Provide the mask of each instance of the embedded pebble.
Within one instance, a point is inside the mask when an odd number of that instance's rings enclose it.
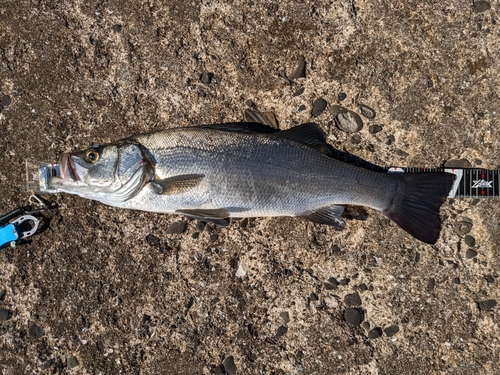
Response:
[[[478,304],[479,309],[483,311],[489,311],[493,309],[497,304],[497,301],[494,299],[489,299],[487,300],[479,301]]]
[[[484,276],[486,280],[489,284],[490,284],[495,282],[495,278],[491,275],[486,275]]]
[[[362,328],[363,328],[368,331],[370,328],[370,323],[366,321],[361,324]]]
[[[167,234],[179,234],[183,233],[186,229],[187,225],[187,223],[183,221],[179,222],[175,222],[169,225],[166,231]]]
[[[466,245],[470,247],[474,247],[476,245],[476,241],[474,237],[470,235],[466,235],[464,238],[464,241]]]
[[[361,130],[363,126],[362,120],[358,114],[352,111],[349,111],[345,113],[340,113],[335,117],[335,122],[338,128],[349,133],[354,133]]]
[[[305,110],[306,110],[306,106],[305,105],[301,105],[297,110],[297,112],[301,112]]]
[[[325,99],[321,98],[318,98],[313,101],[312,109],[311,113],[313,117],[317,117],[326,109],[327,105],[327,103]]]
[[[246,106],[251,108],[254,107],[255,104],[254,103],[252,99],[247,99],[245,102],[245,104]]]
[[[292,94],[292,97],[300,96],[304,91],[305,89],[306,88],[302,87],[298,89]]]
[[[310,301],[315,302],[319,300],[318,296],[313,292],[312,292],[309,297]]]
[[[450,160],[449,160],[444,163],[444,167],[449,168],[471,168],[472,166],[470,162],[466,159],[452,159]]]
[[[360,111],[361,114],[365,117],[369,119],[374,119],[376,116],[376,114],[375,110],[368,106],[360,103],[358,103],[358,107]]]
[[[122,25],[118,24],[116,24],[111,27],[111,28],[113,31],[118,33],[121,32],[122,28]]]
[[[247,270],[245,266],[241,264],[240,264],[236,272],[235,276],[240,278],[246,276]]]
[[[286,311],[284,311],[280,313],[280,316],[283,320],[284,324],[288,324],[290,321],[289,313]]]
[[[2,290],[0,290],[0,301],[3,301],[5,298],[6,294],[6,290],[4,289]]]
[[[38,339],[44,336],[44,332],[43,328],[35,325],[31,325],[28,330],[28,334],[32,337],[36,339]]]
[[[0,308],[0,321],[3,321],[8,320],[12,317],[12,313],[8,310],[3,308]]]
[[[275,337],[278,338],[282,337],[283,336],[287,334],[288,328],[285,326],[280,326],[277,330]]]
[[[427,284],[427,291],[430,292],[434,289],[435,285],[435,279],[433,278],[429,278]]]
[[[346,308],[344,312],[344,318],[346,322],[350,324],[355,326],[359,326],[363,320],[363,310],[356,308]]]
[[[368,338],[370,339],[374,339],[378,338],[382,336],[382,332],[383,332],[381,328],[380,327],[376,327],[374,328],[368,332]]]
[[[350,307],[354,307],[361,306],[362,302],[360,297],[358,293],[354,293],[352,294],[348,294],[344,297],[344,301],[346,305]]]
[[[200,79],[201,82],[207,85],[211,83],[214,76],[214,74],[209,72],[205,72],[201,74]]]
[[[296,68],[288,77],[289,80],[292,81],[299,78],[305,78],[306,76],[306,63],[305,58],[304,56],[300,56],[298,65]]]
[[[6,107],[10,105],[11,104],[11,100],[10,96],[6,95],[4,95],[0,97],[0,105],[4,107]]]
[[[396,151],[396,155],[402,157],[406,157],[410,155],[406,152],[402,150],[398,149]]]
[[[468,249],[466,252],[465,256],[467,259],[471,259],[476,257],[478,254],[475,250],[471,249]]]
[[[368,130],[370,134],[374,134],[378,133],[383,130],[383,127],[379,125],[372,125],[370,126],[369,126]]]
[[[233,356],[229,356],[224,359],[223,364],[225,370],[227,374],[232,375],[236,375],[237,372],[237,368],[234,362],[234,358]]]
[[[458,234],[462,236],[467,234],[468,233],[472,230],[473,225],[471,222],[465,221],[461,221],[455,224],[455,230],[457,233]]]
[[[347,95],[343,92],[340,92],[338,95],[338,100],[340,101],[344,101],[342,100],[346,99]]]
[[[161,240],[156,236],[151,233],[146,236],[146,242],[151,246],[157,246],[161,244]]]
[[[79,363],[76,357],[72,355],[67,358],[67,367],[70,369],[79,366]]]
[[[399,326],[395,325],[391,325],[393,326],[386,327],[384,330],[384,333],[389,337],[391,337],[398,333],[400,331]]]
[[[473,5],[473,9],[475,13],[480,13],[488,10],[491,9],[491,6],[489,2],[487,1],[475,1]]]
[[[252,362],[254,362],[258,358],[256,354],[252,352],[248,357],[248,359]]]
[[[330,108],[330,112],[333,116],[337,116],[339,114],[343,113],[347,113],[348,111],[349,110],[341,106],[337,105],[331,105]]]
[[[97,342],[97,346],[98,350],[102,353],[104,353],[104,349],[105,349],[104,345],[102,341],[98,340]]]
[[[458,284],[457,285],[461,283],[460,280],[460,278],[458,277],[454,277],[456,278],[452,278],[454,279],[452,280],[454,284]]]

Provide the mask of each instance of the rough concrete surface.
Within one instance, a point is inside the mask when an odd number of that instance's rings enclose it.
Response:
[[[489,374],[500,374],[499,309],[500,251],[499,200],[448,200],[442,208],[443,230],[436,246],[420,244],[375,210],[352,212],[344,232],[292,218],[260,218],[233,222],[225,229],[179,217],[121,210],[69,195],[52,195],[61,209],[45,213],[45,229],[26,243],[0,250],[0,373],[5,374]],[[275,113],[282,130],[306,121],[317,121],[334,147],[381,166],[438,166],[450,159],[466,159],[473,167],[500,169],[499,76],[500,61],[499,2],[389,0],[287,1],[185,1],[81,0],[53,1],[1,0],[0,5],[0,207],[3,213],[28,202],[24,179],[24,159],[56,161],[61,152],[156,129],[241,120],[246,106]],[[359,102],[376,111],[375,120],[362,117],[364,128],[352,134],[339,129],[334,120],[335,104],[360,114]]]

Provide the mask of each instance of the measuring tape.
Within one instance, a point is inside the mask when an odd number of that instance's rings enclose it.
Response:
[[[478,168],[410,168],[392,167],[387,170],[388,173],[408,173],[445,172],[455,174],[457,177],[449,193],[448,198],[500,198],[500,192],[499,170],[490,170]]]

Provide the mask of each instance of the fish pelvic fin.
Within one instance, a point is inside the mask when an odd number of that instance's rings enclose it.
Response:
[[[440,207],[448,195],[456,176],[453,174],[441,172],[426,173],[404,174],[394,174],[394,177],[398,179],[398,190],[388,208],[382,210],[383,213],[411,235],[421,241],[430,244],[434,244],[439,237],[441,226],[439,211]]]
[[[303,217],[315,223],[320,224],[324,224],[333,226],[339,229],[343,229],[345,227],[345,223],[341,216],[344,210],[344,206],[332,205],[331,206],[321,207],[315,210],[304,213],[298,216]]]
[[[196,187],[202,180],[206,176],[199,174],[189,174],[185,175],[179,175],[164,179],[156,179],[150,182],[154,190],[157,194],[170,195],[182,193],[186,192]]]

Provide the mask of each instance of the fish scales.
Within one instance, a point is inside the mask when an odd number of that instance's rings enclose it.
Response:
[[[181,130],[175,129],[133,138],[149,150],[157,161],[156,172],[161,179],[181,174],[196,173],[205,175],[206,183],[197,190],[186,193],[189,203],[181,208],[209,208],[230,207],[229,212],[239,217],[298,215],[316,208],[333,204],[360,204],[376,208],[382,207],[391,195],[387,192],[396,190],[396,183],[386,175],[368,171],[330,158],[304,145],[287,139],[265,134],[234,133],[209,129],[188,128]],[[145,191],[143,195],[129,201],[126,207],[139,208],[152,200],[149,210],[162,211],[161,202],[154,199],[151,193]],[[165,201],[179,198],[161,197]]]

